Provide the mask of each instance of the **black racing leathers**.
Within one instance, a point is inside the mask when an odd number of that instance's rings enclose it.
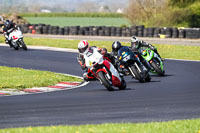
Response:
[[[11,40],[9,40],[9,35],[13,30],[17,28],[17,26],[13,23],[12,22],[10,26],[8,29],[5,25],[3,28],[3,32],[5,37],[5,42],[11,46],[9,47],[12,47]]]
[[[131,47],[130,47],[132,51],[136,51],[141,52],[139,50],[143,47],[150,48],[152,50],[162,59],[160,55],[155,47],[149,43],[142,41],[138,41],[137,48],[136,47],[133,43],[131,43]]]

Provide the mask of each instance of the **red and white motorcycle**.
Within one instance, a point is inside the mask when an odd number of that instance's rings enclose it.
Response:
[[[101,83],[102,84],[106,87],[108,91],[113,91],[114,89],[114,87],[118,87],[120,90],[124,90],[126,87],[126,83],[122,76],[121,78],[118,72],[113,65],[109,61],[104,59],[102,55],[98,52],[96,48],[91,52],[88,52],[86,57],[84,54],[86,66],[88,68],[88,72],[91,72],[95,78],[99,80]]]
[[[17,29],[13,29],[13,30],[9,35],[9,39],[11,42],[11,44],[15,50],[17,50],[21,47],[23,48],[21,49],[27,50],[27,47],[23,40],[23,36],[22,32],[19,28]]]

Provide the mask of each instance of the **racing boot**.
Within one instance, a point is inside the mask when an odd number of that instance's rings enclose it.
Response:
[[[6,37],[5,43],[8,44],[9,44],[10,48],[14,46],[11,44],[11,40],[10,42]]]
[[[83,77],[84,81],[88,81],[86,82],[91,81],[95,81],[97,79],[95,77],[91,75],[86,72],[83,74]]]
[[[13,46],[12,44],[9,40],[9,43],[8,43],[11,49]]]
[[[8,39],[5,39],[5,43],[8,44],[9,44],[9,43]]]

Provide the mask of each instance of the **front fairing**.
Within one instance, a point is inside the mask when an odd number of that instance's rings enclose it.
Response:
[[[88,52],[88,53],[84,55],[86,66],[87,68],[92,69],[93,69],[93,66],[99,64],[99,65],[103,63],[104,60],[102,55],[96,50],[91,51],[93,52]]]
[[[17,39],[22,39],[23,37],[23,35],[21,31],[19,30],[13,30],[10,34],[9,36],[9,40],[11,40],[15,42],[19,40]]]
[[[146,49],[142,49],[140,50],[143,58],[148,61],[152,60],[154,57],[154,51],[148,48]]]
[[[119,49],[118,54],[119,58],[118,58],[121,63],[125,65],[129,65],[127,64],[131,63],[135,61],[138,61],[138,58],[134,56],[136,55],[127,47],[123,47]]]

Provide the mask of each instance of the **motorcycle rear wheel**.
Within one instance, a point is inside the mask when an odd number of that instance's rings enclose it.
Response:
[[[108,91],[113,91],[114,89],[112,85],[113,84],[111,84],[108,82],[106,77],[104,76],[106,76],[104,72],[100,71],[98,74],[99,78],[105,87],[106,87]]]

